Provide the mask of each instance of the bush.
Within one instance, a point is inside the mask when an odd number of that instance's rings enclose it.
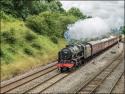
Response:
[[[8,16],[5,12],[1,11],[0,12],[0,19],[3,19],[7,21],[15,21],[15,18],[11,15],[9,14]]]
[[[36,42],[32,44],[32,48],[33,47],[37,49],[41,49],[43,47],[39,44],[41,43],[36,43]]]
[[[5,31],[1,32],[1,41],[3,41],[10,44],[15,44],[17,39],[15,34],[14,30],[10,30],[12,31]]]
[[[14,54],[16,53],[16,49],[14,47],[10,47],[9,49],[8,47],[8,51]]]
[[[0,47],[0,58],[3,57],[4,53],[2,49]]]
[[[37,38],[37,35],[34,33],[30,31],[28,31],[27,33],[26,31],[25,38],[27,41],[31,41]]]
[[[24,48],[24,50],[25,54],[29,55],[33,55],[33,51],[29,48]]]
[[[26,22],[26,26],[27,26],[37,33],[42,35],[46,35],[48,30],[49,30],[48,26],[44,18],[39,16],[30,16],[32,17],[28,17]]]
[[[52,37],[51,38],[52,42],[57,44],[58,42],[58,38],[54,36]]]
[[[1,49],[0,54],[2,55],[0,57],[3,58],[4,58],[5,63],[8,64],[13,60],[13,54],[9,52],[6,48],[2,48],[4,49]]]

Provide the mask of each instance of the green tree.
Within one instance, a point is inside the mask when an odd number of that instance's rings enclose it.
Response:
[[[49,7],[52,13],[53,12],[64,12],[64,8],[63,10],[62,5],[58,0],[54,0],[49,3]]]
[[[68,24],[72,24],[77,20],[78,20],[75,16],[71,15],[61,14],[57,12],[58,13],[52,13],[54,12],[45,11],[47,12],[43,12],[38,15],[34,16],[31,16],[27,18],[26,23],[27,26],[32,29],[36,32],[42,35],[57,37],[58,38],[63,37],[63,33],[66,31],[67,27]]]
[[[70,15],[75,15],[73,16],[77,17],[81,19],[85,19],[87,17],[84,15],[83,14],[78,8],[72,7],[73,8],[69,9],[67,13]]]
[[[30,3],[31,5],[32,1],[33,0],[1,0],[0,2],[1,10],[8,14],[10,14],[16,17],[19,17],[24,19],[28,16],[26,15],[29,15],[29,9],[28,8]]]
[[[125,36],[125,26],[123,26],[122,32]]]
[[[0,1],[1,11],[2,11],[6,13],[6,14],[10,14],[14,16],[14,17],[23,18],[21,19],[25,20],[27,16],[32,15],[36,14],[34,15],[36,15],[40,13],[45,11],[58,12],[64,12],[64,8],[63,10],[62,5],[60,2],[61,1],[55,0],[2,0]]]
[[[32,4],[32,6],[30,6],[30,13],[31,15],[36,14],[36,15],[40,13],[41,12],[43,12],[49,10],[49,8],[48,4],[42,2],[36,1],[35,0]]]

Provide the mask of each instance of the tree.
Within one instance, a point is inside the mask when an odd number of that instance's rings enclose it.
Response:
[[[55,12],[64,12],[64,8],[63,10],[62,5],[60,2],[61,1],[55,0],[2,0],[0,1],[1,11],[2,11],[6,13],[6,14],[10,14],[15,17],[20,18],[22,18],[24,21],[27,17],[27,16],[31,15],[35,15],[33,14],[37,15],[42,12],[48,11]]]
[[[125,26],[123,26],[122,28],[122,32],[125,36]]]
[[[23,19],[25,19],[29,14],[29,5],[31,5],[33,1],[31,0],[1,0],[0,2],[1,10],[5,12],[6,14],[10,14],[14,16],[15,17],[19,17]]]
[[[30,16],[27,18],[26,23],[26,24],[29,28],[33,29],[33,31],[41,35],[50,36],[48,37],[52,36],[58,38],[62,38],[64,34],[65,30],[66,32],[67,26],[68,24],[72,24],[77,20],[78,20],[75,16],[71,15],[62,14],[58,12],[56,13],[51,12],[49,11],[45,11],[47,12],[43,12],[38,15]]]
[[[87,17],[84,15],[83,14],[78,8],[72,7],[73,8],[69,9],[67,13],[70,15],[74,15],[76,17],[81,19],[85,19]]]
[[[42,2],[36,1],[34,1],[30,7],[30,14],[33,15],[35,14],[36,15],[42,12],[49,10],[49,8],[48,4]]]

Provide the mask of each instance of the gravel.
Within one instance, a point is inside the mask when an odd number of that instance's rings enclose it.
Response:
[[[124,84],[125,82],[124,81],[125,75],[123,75],[118,83],[113,90],[112,93],[119,94],[120,93],[121,94],[125,94],[125,89],[124,91],[125,87]]]
[[[124,70],[124,63],[123,59],[121,63],[120,61],[120,63],[117,67],[105,80],[101,85],[96,91],[96,93],[109,93],[110,92],[112,88],[115,84],[122,74]]]

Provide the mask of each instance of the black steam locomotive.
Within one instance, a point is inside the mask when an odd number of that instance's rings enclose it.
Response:
[[[100,40],[96,41],[92,41],[87,43],[81,44],[83,43],[76,45],[69,45],[64,48],[60,51],[59,50],[58,57],[58,61],[57,66],[60,72],[63,72],[64,70],[68,70],[78,66],[82,64],[84,62],[82,61],[98,53],[103,50],[104,50],[109,47],[119,42],[117,41],[120,41],[120,37],[118,37],[112,36],[114,37],[107,38]]]

